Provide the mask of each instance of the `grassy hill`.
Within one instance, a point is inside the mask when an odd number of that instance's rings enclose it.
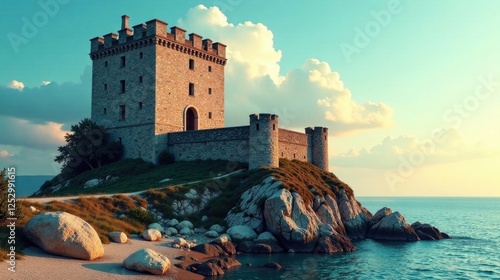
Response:
[[[22,236],[21,232],[24,225],[28,220],[39,212],[52,211],[64,211],[80,217],[88,222],[96,229],[103,243],[109,243],[107,233],[111,231],[122,231],[128,234],[142,232],[148,224],[154,222],[155,218],[150,212],[141,210],[141,208],[153,207],[162,213],[165,218],[189,219],[197,226],[209,226],[215,223],[224,224],[225,215],[238,203],[243,192],[260,183],[269,176],[283,182],[282,186],[292,191],[300,193],[305,201],[310,201],[316,194],[322,196],[328,194],[334,197],[339,189],[345,189],[349,196],[353,195],[352,189],[337,178],[334,174],[326,172],[309,163],[297,161],[280,160],[280,168],[264,168],[253,170],[244,170],[227,177],[216,179],[211,178],[245,168],[242,164],[216,160],[179,162],[163,166],[155,166],[140,160],[124,160],[95,170],[85,172],[73,178],[65,178],[63,173],[43,185],[40,196],[51,196],[131,192],[148,190],[140,195],[127,196],[118,194],[111,197],[90,198],[84,197],[67,201],[54,201],[47,204],[33,203],[21,200],[17,205],[23,210],[24,216],[18,218],[17,225],[18,236]],[[197,213],[187,216],[175,216],[171,207],[173,200],[182,199],[189,190],[194,189],[200,193],[207,189],[220,193],[199,212],[210,217],[207,221],[201,222],[201,215]],[[97,187],[84,189],[83,185],[90,179],[105,178],[110,175],[119,178],[107,181]],[[6,244],[0,243],[0,259],[6,256]],[[0,231],[0,240],[8,240],[1,237],[9,233],[3,225]],[[52,193],[53,186],[64,185],[61,189]],[[30,205],[35,207],[40,211],[34,213],[30,210]],[[167,178],[172,179],[165,183],[158,183]],[[119,218],[123,213],[127,218]],[[198,181],[189,185],[184,183]],[[27,242],[21,239],[21,243]],[[23,248],[23,244],[17,248]]]

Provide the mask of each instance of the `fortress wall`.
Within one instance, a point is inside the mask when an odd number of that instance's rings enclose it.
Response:
[[[168,151],[174,155],[177,160],[216,159],[220,159],[232,161],[248,162],[249,153],[248,150],[249,126],[237,127],[214,129],[168,133]]]
[[[141,158],[147,161],[156,162],[155,143],[151,140],[154,136],[154,124],[150,122],[150,124],[117,128],[109,128],[108,131],[110,133],[111,139],[117,140],[121,139],[123,146],[127,148],[124,150],[124,158]]]
[[[295,159],[303,161],[309,161],[308,150],[308,135],[306,134],[288,130],[284,129],[279,129],[279,157],[288,159],[292,160]]]

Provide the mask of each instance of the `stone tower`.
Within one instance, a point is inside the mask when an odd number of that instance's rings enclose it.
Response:
[[[121,141],[125,148],[125,158],[139,158],[156,163],[158,153],[167,148],[167,133],[173,132],[224,127],[224,69],[226,62],[226,46],[220,43],[215,43],[192,32],[186,39],[186,31],[178,27],[173,27],[167,32],[167,23],[156,19],[129,28],[129,17],[124,14],[118,34],[112,33],[91,39],[90,56],[93,62],[92,75],[92,105],[91,116],[93,120],[107,128],[112,138]]]
[[[308,144],[310,156],[309,157],[309,161],[320,168],[326,171],[329,171],[328,152],[328,128],[324,127],[315,127],[313,128],[309,127],[304,130],[308,136]]]
[[[275,167],[279,166],[279,159],[278,116],[273,114],[254,114],[250,116],[249,139],[249,156],[248,161],[250,170],[264,166],[271,166]]]

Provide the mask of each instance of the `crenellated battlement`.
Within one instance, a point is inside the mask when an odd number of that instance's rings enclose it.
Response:
[[[167,31],[168,24],[167,23],[157,19],[150,20],[144,24],[138,24],[129,29],[129,17],[123,14],[122,18],[121,29],[116,33],[111,33],[107,34],[102,37],[96,37],[91,39],[90,56],[92,60],[152,45],[158,45],[195,56],[218,64],[225,65],[226,61],[226,45],[218,42],[214,43],[209,38],[203,39],[199,34],[191,33],[186,39],[186,30],[176,26],[170,28],[170,32]]]

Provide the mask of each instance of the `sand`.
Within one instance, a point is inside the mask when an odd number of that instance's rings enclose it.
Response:
[[[174,259],[175,257],[184,255],[196,258],[200,261],[207,258],[206,255],[196,252],[170,248],[171,239],[164,239],[160,241],[153,242],[140,239],[130,239],[127,243],[122,244],[114,243],[103,245],[105,252],[102,258],[92,261],[86,261],[51,255],[36,247],[29,247],[22,252],[26,255],[22,259],[16,261],[16,272],[7,271],[9,266],[7,262],[0,263],[1,270],[0,275],[0,279],[39,279],[49,280],[93,279],[91,280],[104,279],[108,280],[117,279],[181,279],[191,280],[204,279],[203,276],[186,271],[176,267],[173,264],[182,262]],[[148,248],[153,250],[168,257],[172,264],[169,270],[163,275],[155,275],[130,271],[122,266],[122,261],[131,254],[142,248]]]

